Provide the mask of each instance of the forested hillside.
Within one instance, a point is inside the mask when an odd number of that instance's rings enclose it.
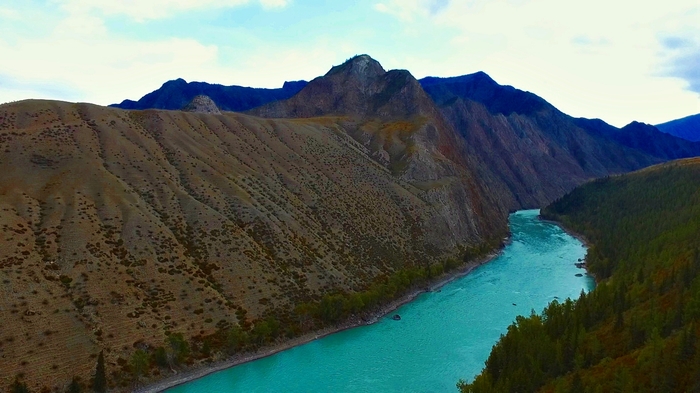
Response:
[[[698,345],[700,308],[700,159],[688,159],[653,167],[627,175],[596,180],[576,189],[543,210],[542,217],[562,222],[564,226],[584,235],[591,244],[587,259],[588,270],[600,281],[596,289],[574,301],[554,302],[541,313],[518,318],[494,347],[482,373],[470,384],[459,382],[461,392],[700,392],[700,351]]]

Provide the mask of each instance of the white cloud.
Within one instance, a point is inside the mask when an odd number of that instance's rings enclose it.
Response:
[[[577,2],[554,0],[452,0],[436,13],[430,13],[430,2],[418,0],[387,0],[374,6],[376,10],[393,15],[405,24],[422,30],[424,34],[440,31],[452,30],[451,40],[440,58],[414,59],[416,66],[411,69],[417,76],[439,73],[444,76],[456,75],[482,70],[490,74],[499,82],[537,93],[564,111],[576,116],[600,117],[617,125],[623,125],[634,119],[654,123],[700,111],[700,98],[684,89],[684,83],[676,78],[659,77],[664,58],[675,58],[667,74],[687,80],[698,77],[692,64],[696,58],[687,50],[673,54],[659,43],[658,32],[692,31],[698,37],[698,4],[696,0],[672,0],[662,4],[655,2],[592,0]]]
[[[437,2],[434,0],[388,0],[383,3],[377,3],[374,5],[374,9],[380,12],[389,14],[405,21],[412,21],[418,17],[424,17],[429,15],[432,3],[433,4]]]
[[[71,13],[59,20],[42,20],[38,22],[49,26],[48,34],[36,37],[18,36],[10,37],[0,36],[0,53],[4,54],[0,66],[0,102],[31,98],[40,98],[90,102],[104,105],[118,102],[126,98],[137,99],[171,79],[180,78],[190,81],[205,81],[213,83],[244,85],[258,87],[280,87],[285,80],[309,79],[326,72],[330,67],[346,58],[348,53],[359,52],[359,48],[345,44],[320,38],[313,42],[302,42],[292,45],[260,41],[246,49],[204,44],[194,39],[176,38],[143,41],[115,36],[107,28],[101,18],[89,13]],[[248,39],[258,40],[252,36]]]
[[[166,18],[175,14],[188,11],[206,9],[220,9],[237,7],[248,4],[251,0],[117,0],[53,0],[65,10],[73,14],[84,14],[96,11],[105,15],[124,15],[137,21],[141,21]],[[290,0],[258,0],[264,9],[281,8],[289,4]]]
[[[57,98],[77,100],[87,100],[98,103],[111,103],[115,94],[123,93],[138,86],[153,85],[153,80],[168,77],[183,76],[187,70],[205,70],[216,64],[217,46],[205,45],[191,39],[170,39],[155,41],[136,41],[111,37],[101,18],[88,14],[71,13],[59,21],[44,19],[38,16],[34,23],[54,25],[48,34],[37,37],[16,36],[12,37],[0,37],[0,51],[3,55],[3,60],[0,64],[0,74],[5,76],[5,86],[0,92],[0,101],[16,100],[22,98]]]
[[[290,2],[290,0],[260,0],[261,6],[265,9],[274,9],[283,8],[287,6]]]

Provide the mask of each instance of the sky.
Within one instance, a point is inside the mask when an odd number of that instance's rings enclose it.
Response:
[[[656,124],[700,112],[700,0],[629,1],[623,0],[331,0],[0,0],[0,103],[32,98],[87,102],[104,105],[139,98],[171,79],[257,87],[279,87],[287,80],[309,80],[326,73],[332,67],[357,54],[369,54],[387,69],[407,69],[416,77],[435,76],[448,77],[483,71],[502,84],[533,92],[572,116],[602,119],[619,127],[634,120]]]

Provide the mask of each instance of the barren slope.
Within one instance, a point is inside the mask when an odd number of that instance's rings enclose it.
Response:
[[[0,315],[4,326],[0,332],[0,386],[5,387],[17,373],[24,373],[31,386],[63,384],[74,374],[87,380],[94,369],[96,354],[104,348],[109,371],[118,370],[136,347],[162,345],[166,332],[181,332],[187,337],[212,333],[218,327],[249,323],[269,312],[287,314],[294,303],[319,299],[324,292],[362,290],[375,278],[401,267],[459,257],[461,250],[505,233],[505,217],[480,194],[482,186],[435,148],[403,159],[408,168],[439,162],[441,166],[417,181],[394,176],[389,162],[347,135],[360,129],[354,120],[336,117],[295,120],[271,120],[231,113],[220,115],[166,111],[132,111],[81,104],[33,100],[0,106]],[[371,129],[395,134],[410,125],[376,120]]]

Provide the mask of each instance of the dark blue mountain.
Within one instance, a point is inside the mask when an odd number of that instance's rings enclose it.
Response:
[[[179,110],[189,103],[195,96],[204,95],[210,97],[222,111],[244,111],[275,101],[286,99],[298,93],[308,83],[304,81],[285,82],[282,88],[273,89],[236,86],[227,86],[202,82],[187,82],[182,79],[177,79],[166,82],[159,89],[147,94],[137,101],[125,100],[118,104],[114,104],[109,106],[125,109],[156,109]]]
[[[541,97],[529,92],[520,90],[513,87],[500,85],[484,72],[446,78],[430,77],[419,80],[424,89],[439,106],[445,109],[452,107],[459,101],[467,101],[480,103],[493,115],[502,115],[508,118],[516,115],[533,123],[543,134],[570,145],[581,145],[583,139],[579,136],[572,139],[572,132],[577,129],[582,130],[600,143],[612,142],[663,161],[700,155],[700,143],[689,141],[663,132],[651,125],[633,122],[622,128],[615,127],[599,119],[574,118],[560,111]],[[458,124],[465,115],[462,114],[453,119]],[[598,149],[591,145],[591,151]],[[696,120],[700,123],[700,114]],[[700,131],[695,133],[700,137]]]
[[[660,124],[655,126],[661,131],[668,134],[691,141],[700,141],[700,114],[690,116]]]
[[[500,85],[485,73],[481,72],[461,76],[444,78],[428,77],[419,80],[420,84],[439,106],[448,105],[458,98],[467,99],[481,103],[493,114],[509,115],[514,112],[521,115],[531,115],[539,110],[554,108],[551,104],[535,94],[517,89],[511,86]]]

